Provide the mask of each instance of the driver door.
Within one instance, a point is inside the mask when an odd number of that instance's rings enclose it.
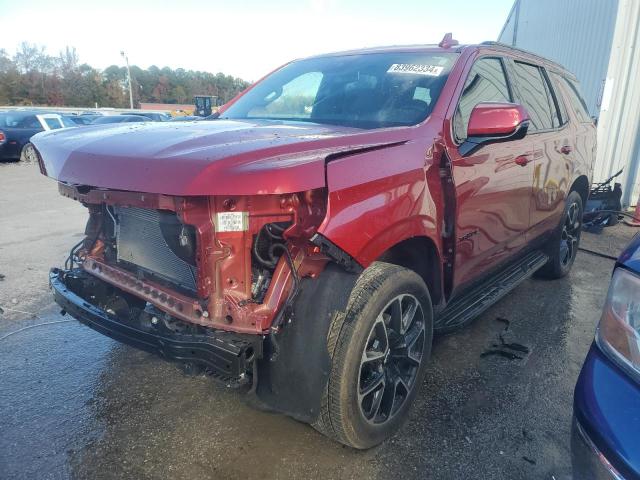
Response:
[[[455,187],[457,207],[454,289],[479,279],[500,263],[516,255],[525,245],[525,232],[529,229],[533,179],[533,145],[527,136],[521,139],[484,145],[471,154],[463,156],[458,148],[465,139],[471,111],[477,104],[485,102],[513,102],[514,98],[507,77],[503,59],[496,57],[484,57],[475,61],[468,75],[453,118],[453,143],[458,145],[448,150]]]

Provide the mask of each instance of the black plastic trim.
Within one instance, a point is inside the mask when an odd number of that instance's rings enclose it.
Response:
[[[470,155],[486,144],[506,142],[516,140],[523,139],[527,134],[529,123],[527,120],[518,125],[512,134],[504,136],[484,136],[468,137],[459,147],[459,152],[462,156],[466,156]]]
[[[363,267],[350,255],[321,234],[317,233],[309,240],[314,244],[320,247],[322,253],[329,257],[346,271],[352,273],[360,273],[363,271]]]
[[[262,348],[262,336],[212,330],[206,334],[186,334],[171,332],[151,332],[123,322],[96,306],[91,304],[69,289],[65,282],[65,276],[71,272],[52,268],[48,278],[57,304],[65,311],[85,325],[103,334],[128,345],[159,355],[168,360],[183,362],[191,362],[210,369],[215,376],[231,383],[241,384],[246,382],[246,372],[249,367],[247,357],[252,356]]]

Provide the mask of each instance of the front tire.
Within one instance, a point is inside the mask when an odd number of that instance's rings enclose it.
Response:
[[[557,279],[566,276],[569,272],[574,262],[579,246],[582,226],[583,206],[582,198],[577,192],[573,191],[569,193],[565,203],[565,207],[561,223],[548,242],[546,250],[550,260],[537,273],[538,276],[550,279]]]
[[[426,362],[430,355],[433,333],[433,316],[431,299],[427,288],[422,279],[413,271],[389,263],[376,262],[364,271],[354,288],[343,320],[336,319],[329,333],[328,346],[332,361],[332,367],[319,421],[314,426],[322,432],[342,443],[358,449],[369,448],[380,443],[395,433],[406,418],[424,375]]]

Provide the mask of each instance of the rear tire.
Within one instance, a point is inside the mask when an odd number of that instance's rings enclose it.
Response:
[[[314,427],[339,442],[358,449],[365,449],[375,446],[394,434],[406,418],[424,375],[426,362],[430,355],[433,335],[433,316],[431,299],[424,281],[414,272],[405,268],[382,262],[374,262],[359,278],[351,294],[346,314],[335,318],[328,335],[328,350],[332,358],[332,367],[319,418]]]
[[[545,250],[549,257],[548,262],[535,274],[541,278],[555,279],[562,278],[568,274],[574,262],[579,246],[582,225],[583,207],[582,197],[576,192],[572,190],[569,194],[565,203],[565,207],[560,225],[552,235],[548,242]]]

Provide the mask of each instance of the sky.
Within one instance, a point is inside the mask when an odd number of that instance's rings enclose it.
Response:
[[[75,46],[81,61],[102,69],[113,64],[122,65],[121,49],[127,53],[130,63],[146,68],[151,65],[226,73],[252,82],[287,61],[316,54],[371,46],[438,43],[445,32],[453,32],[454,38],[465,44],[496,39],[509,13],[513,0],[356,0],[349,1],[327,0],[105,0],[0,0],[0,47],[12,54],[22,41],[45,46],[49,54],[56,54],[66,46]]]

